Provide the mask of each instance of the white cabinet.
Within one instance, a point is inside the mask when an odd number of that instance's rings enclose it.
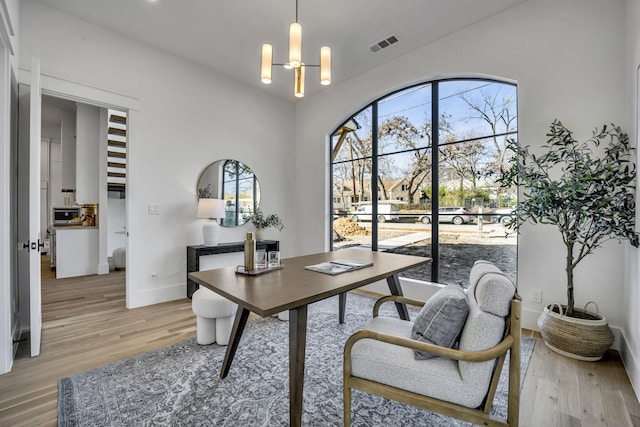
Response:
[[[62,180],[62,168],[61,143],[58,141],[51,141],[49,145],[50,157],[50,167],[48,172],[49,176],[49,206],[62,206],[64,203],[64,199],[65,193],[62,193],[62,189],[68,187],[63,187]]]
[[[95,204],[99,203],[99,160],[101,157],[99,152],[100,128],[100,108],[93,106],[82,104],[77,104],[76,125],[76,195],[76,200],[78,203],[91,204]]]
[[[99,241],[98,228],[90,227],[62,227],[56,229],[56,278],[63,278],[97,274],[98,270],[99,248]]]
[[[76,189],[76,117],[74,112],[65,110],[62,114],[61,127],[61,189],[72,190]]]

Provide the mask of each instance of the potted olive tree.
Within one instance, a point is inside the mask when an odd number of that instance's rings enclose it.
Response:
[[[635,187],[636,167],[632,157],[633,148],[629,146],[629,137],[616,125],[598,127],[586,142],[575,141],[571,131],[556,119],[550,126],[547,143],[540,154],[531,153],[528,147],[522,147],[514,140],[509,141],[507,148],[512,156],[508,167],[504,168],[498,181],[503,188],[521,187],[524,196],[514,210],[515,221],[510,224],[516,230],[525,222],[556,225],[566,247],[566,270],[567,305],[548,304],[538,319],[538,325],[546,345],[559,353],[582,360],[599,360],[613,342],[613,335],[604,316],[599,315],[596,303],[594,312],[576,307],[574,297],[574,271],[581,261],[609,239],[627,240],[635,247],[639,247],[639,236],[635,229]]]

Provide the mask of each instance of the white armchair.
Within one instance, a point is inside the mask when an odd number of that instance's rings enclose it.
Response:
[[[520,300],[512,283],[495,265],[486,261],[477,261],[470,272],[470,286],[466,294],[468,314],[460,335],[458,350],[415,339],[414,323],[394,318],[377,317],[379,308],[383,302],[394,301],[421,306],[425,303],[398,296],[383,297],[375,303],[373,319],[366,328],[353,334],[345,344],[344,357],[344,426],[351,425],[351,390],[355,389],[481,425],[517,426],[519,415],[521,330],[520,323]],[[507,351],[511,353],[509,369],[508,415],[506,421],[493,418],[489,413]],[[416,351],[438,356],[425,360],[416,356]]]

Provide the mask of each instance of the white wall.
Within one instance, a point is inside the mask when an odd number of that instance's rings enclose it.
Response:
[[[612,122],[629,128],[624,103],[624,1],[580,0],[531,0],[441,39],[395,61],[387,63],[341,84],[330,87],[298,104],[296,111],[296,176],[306,178],[296,180],[298,230],[305,235],[298,246],[302,254],[326,249],[329,233],[327,229],[303,227],[305,222],[328,224],[328,185],[326,173],[328,161],[327,134],[357,110],[390,91],[415,83],[443,77],[462,76],[490,76],[518,83],[519,137],[522,144],[536,146],[543,145],[548,127],[554,118],[561,119],[581,139],[589,136],[596,126]],[[523,229],[519,240],[518,267],[518,287],[523,299],[523,327],[537,329],[535,321],[544,304],[530,303],[532,289],[542,289],[543,303],[565,302],[564,247],[558,233],[551,227],[531,226]],[[624,279],[623,258],[625,245],[612,243],[583,261],[576,273],[576,299],[578,305],[594,299],[613,326],[622,327],[627,322],[620,308]]]
[[[637,396],[640,398],[640,274],[638,266],[640,265],[640,250],[629,247],[626,254],[626,277],[622,300],[621,309],[624,320],[622,327],[623,332],[624,344],[621,348],[621,354],[628,374]],[[640,0],[628,0],[625,15],[627,19],[626,24],[627,34],[625,76],[627,98],[625,104],[627,108],[627,115],[630,139],[637,148],[639,139],[638,126],[640,112],[637,107],[640,100],[639,88],[640,76],[640,17]],[[637,163],[640,163],[640,153],[636,152],[638,156]],[[637,210],[636,219],[640,215]],[[640,198],[638,192],[635,197]]]
[[[15,155],[12,151],[12,138],[15,134],[12,118],[11,92],[15,85],[15,81],[12,77],[17,73],[18,34],[18,0],[8,0],[4,2],[6,9],[0,7],[0,194],[4,195],[0,199],[0,233],[3,237],[0,241],[0,374],[7,372],[11,369],[13,361],[12,332],[18,328],[12,309],[15,303],[16,270],[15,266],[17,239],[15,228],[15,215],[11,212],[17,198],[12,194],[15,187],[15,180],[12,175],[15,171]]]
[[[243,161],[252,168],[260,180],[265,211],[281,213],[287,229],[270,237],[280,238],[284,257],[295,253],[292,172],[287,166],[293,147],[293,102],[277,98],[195,65],[90,25],[33,1],[20,1],[20,63],[27,67],[31,55],[39,57],[43,73],[109,90],[138,100],[140,110],[129,113],[127,220],[129,235],[127,256],[128,306],[134,307],[186,296],[186,245],[202,243],[201,221],[196,218],[196,185],[198,177],[208,164],[219,159],[233,158]],[[221,241],[240,241],[249,228],[245,226],[234,229],[222,229]],[[160,215],[148,215],[148,204],[160,205]],[[152,285],[148,277],[151,272],[157,273],[160,281]]]

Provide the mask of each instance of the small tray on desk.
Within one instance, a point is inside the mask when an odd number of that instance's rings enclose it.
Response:
[[[236,269],[236,274],[246,275],[251,276],[255,276],[282,269],[285,266],[281,265],[280,266],[274,267],[258,268],[260,269],[251,270],[247,271],[244,266],[237,266]]]

